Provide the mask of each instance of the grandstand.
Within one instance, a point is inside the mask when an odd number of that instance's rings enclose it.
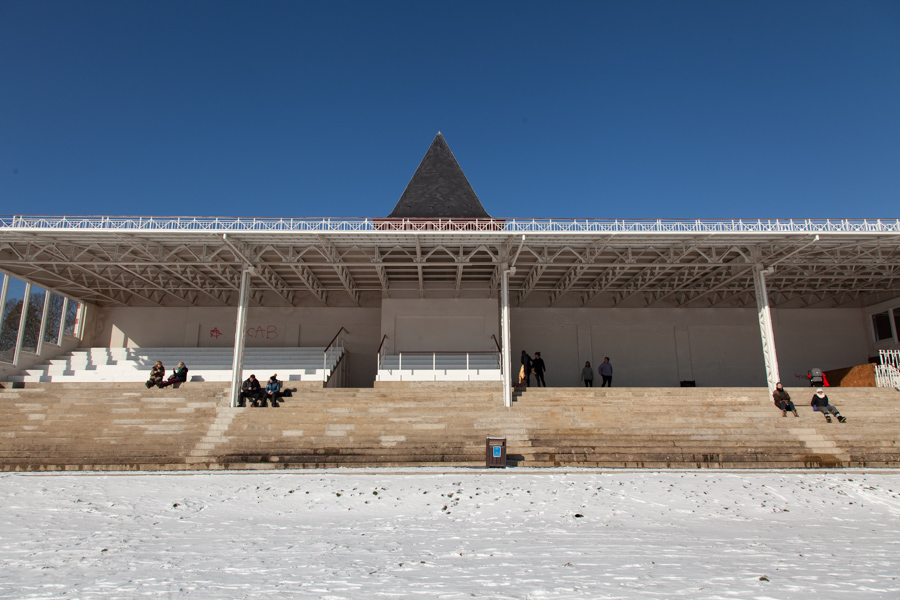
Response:
[[[41,383],[0,390],[0,470],[260,469],[346,467],[485,466],[485,438],[506,437],[508,465],[623,468],[791,468],[900,467],[898,392],[875,388],[836,388],[829,393],[849,422],[829,424],[808,406],[809,388],[789,389],[797,402],[800,418],[780,416],[763,388],[671,388],[663,390],[640,388],[532,388],[520,394],[511,408],[505,408],[498,383],[388,383],[371,388],[302,388],[277,409],[239,408],[229,406],[227,384],[191,383],[179,389],[146,389],[138,384]]]
[[[208,217],[0,217],[0,413],[0,449],[6,469],[193,468],[364,465],[481,464],[486,436],[507,437],[511,464],[622,467],[896,466],[896,359],[900,344],[900,219],[698,220],[497,219],[488,215],[440,133],[387,218],[339,219],[253,219]],[[781,418],[768,396],[778,379],[791,388],[812,368],[845,372],[881,358],[873,378],[882,388],[837,388],[829,394],[851,421],[836,428],[807,410],[799,420]],[[239,382],[252,372],[264,380],[274,373],[295,393],[278,411],[236,408]],[[514,391],[520,353],[540,351],[547,364],[547,388]],[[190,380],[178,389],[146,390],[142,384],[157,359],[171,369],[180,360],[190,368]],[[608,355],[614,368],[612,390],[582,389],[579,375],[586,360],[595,368]]]

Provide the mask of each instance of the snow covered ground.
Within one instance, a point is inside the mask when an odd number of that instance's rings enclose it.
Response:
[[[900,475],[895,471],[789,472],[526,470],[399,470],[359,470],[160,474],[0,474],[0,598],[29,598],[442,598],[551,599],[574,598],[725,598],[746,599],[900,598]]]

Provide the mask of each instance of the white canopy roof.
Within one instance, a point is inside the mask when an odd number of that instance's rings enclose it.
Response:
[[[119,217],[0,217],[0,269],[30,282],[100,306],[236,306],[242,267],[249,264],[255,267],[253,301],[264,306],[355,305],[382,297],[483,297],[496,295],[501,265],[514,263],[516,271],[509,281],[513,306],[662,307],[754,306],[752,269],[775,267],[767,280],[773,306],[831,306],[873,303],[900,296],[900,220],[813,220],[657,221],[514,219],[279,219]]]

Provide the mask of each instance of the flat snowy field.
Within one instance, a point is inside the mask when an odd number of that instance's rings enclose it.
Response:
[[[560,599],[565,598],[725,598],[729,599],[900,598],[900,475],[895,471],[788,472],[525,470],[365,470],[160,474],[2,474],[0,482],[0,597],[9,598],[430,598]]]

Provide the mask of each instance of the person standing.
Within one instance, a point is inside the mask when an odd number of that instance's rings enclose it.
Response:
[[[582,371],[581,378],[583,380],[585,387],[592,387],[593,383],[593,370],[591,366],[589,361],[586,361],[584,367]]]
[[[546,371],[545,364],[541,357],[540,352],[535,352],[534,359],[532,363],[532,367],[536,380],[536,385],[546,387],[546,384],[544,380],[544,374]]]
[[[613,369],[609,361],[610,361],[609,357],[604,357],[604,361],[598,368],[598,372],[602,378],[602,382],[601,387],[611,387]]]
[[[531,386],[530,378],[533,366],[532,358],[523,349],[521,357],[522,371],[524,375],[524,381],[526,388]]]

